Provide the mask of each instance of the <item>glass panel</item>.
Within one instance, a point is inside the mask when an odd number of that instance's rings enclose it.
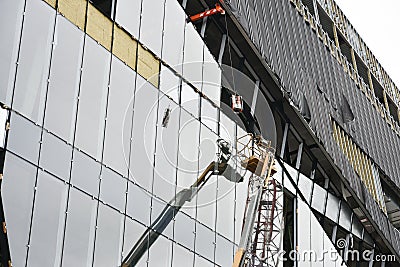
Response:
[[[150,249],[149,254],[149,260],[148,267],[167,267],[171,266],[172,256],[172,242],[161,236],[160,236]]]
[[[323,214],[325,210],[326,197],[327,191],[321,187],[317,184],[314,184],[313,197],[312,204],[312,208],[316,209],[318,211]]]
[[[178,136],[180,108],[177,105],[163,94],[160,94],[158,117],[158,125],[156,145],[155,165],[155,169],[153,189],[153,194],[168,202],[175,196],[176,173],[176,167],[178,148]],[[163,121],[165,121],[167,109],[169,109],[169,118],[166,127],[163,127]]]
[[[325,216],[332,220],[332,221],[337,222],[339,209],[339,204],[340,200],[332,194],[328,193],[328,196],[326,208],[326,212]]]
[[[19,155],[25,159],[37,164],[39,151],[39,143],[40,141],[41,129],[29,121],[15,113],[11,113],[11,120],[10,122],[11,128],[9,132],[8,140],[7,149]]]
[[[193,266],[194,253],[176,244],[174,244],[173,253],[173,259],[172,266]]]
[[[206,172],[206,177],[211,176],[205,185],[201,189],[198,194],[197,199],[197,220],[201,222],[210,228],[214,230],[215,229],[216,211],[217,183],[217,175],[211,175],[214,170],[211,172]],[[206,127],[202,125],[201,129],[200,142],[199,151],[200,149],[198,164],[199,162],[199,176],[203,174],[207,169],[210,164],[214,163],[217,159],[217,142],[218,136]]]
[[[362,239],[363,227],[363,226],[359,220],[357,219],[359,218],[353,217],[352,228],[352,232],[353,234],[361,239]]]
[[[204,43],[200,36],[194,27],[192,23],[187,23],[185,31],[184,54],[183,75],[188,81],[198,84],[199,86],[202,81],[203,54]]]
[[[217,212],[217,220],[216,229],[217,233],[223,235],[232,241],[234,241],[234,221],[235,213],[234,215],[235,201],[235,183],[229,181],[223,176],[218,176],[218,181]]]
[[[81,189],[94,197],[98,197],[100,170],[100,164],[93,159],[86,155],[81,152],[74,150],[71,179],[71,184]]]
[[[151,191],[151,187],[153,174],[153,159],[157,114],[158,91],[153,86],[138,75],[137,78],[137,88],[135,94],[133,130],[133,138],[131,147],[130,164],[130,170],[133,174],[130,178],[149,191]]]
[[[8,38],[0,38],[0,45],[1,48],[0,53],[0,101],[6,105],[11,106],[12,89],[14,81],[17,57],[22,24],[22,17],[25,0],[4,0],[0,2],[0,32],[2,36],[6,36]]]
[[[287,174],[285,170],[283,168],[282,171],[284,179],[284,187],[294,194],[296,193],[296,189],[295,189],[293,184],[292,181],[295,183],[297,182],[297,171],[286,163],[284,163],[283,167],[285,168],[291,177],[291,179],[289,179]]]
[[[71,188],[69,199],[67,219],[65,236],[63,258],[62,266],[69,266],[84,267],[93,265],[92,263],[95,230],[97,201],[75,189]]]
[[[180,80],[181,79],[177,76],[169,69],[163,65],[161,65],[160,80],[160,90],[171,98],[177,103],[179,103]]]
[[[213,57],[206,46],[204,46],[204,53],[203,76],[203,81],[202,92],[212,101],[219,106],[220,105],[221,87],[221,70]]]
[[[111,73],[111,82],[108,100],[107,117],[105,139],[104,157],[103,162],[116,171],[127,177],[130,139],[132,112],[134,85],[135,73],[118,59],[113,57]]]
[[[339,263],[342,261],[338,259],[335,259],[335,254],[333,254],[332,256],[330,255],[326,257],[325,258],[324,263],[324,267],[334,267],[336,266],[336,262]],[[324,251],[336,251],[336,249],[332,243],[329,237],[325,234],[324,233],[323,240]],[[338,254],[336,254],[336,255],[340,255]]]
[[[109,70],[110,53],[92,39],[88,37],[86,37],[85,51],[79,99],[78,115],[77,120],[76,145],[83,150],[97,159],[100,159],[102,149],[105,118],[107,93]]]
[[[152,203],[151,212],[152,212],[151,217],[151,221],[152,223],[156,221],[157,220],[159,216],[163,216],[162,213],[162,211],[166,208],[168,204],[164,202],[157,198],[153,197],[152,199]],[[167,226],[166,226],[165,230],[161,232],[163,235],[171,239],[173,239],[173,220],[169,221]]]
[[[72,155],[72,147],[60,139],[53,135],[45,131],[43,133],[43,138],[41,150],[40,162],[40,166],[62,179],[68,182],[69,178],[70,170]]]
[[[161,55],[162,29],[163,31],[164,6],[165,0],[154,0],[150,1],[142,1],[142,12],[141,16],[140,41],[154,53],[160,57]]]
[[[310,238],[311,234],[311,212],[309,208],[306,203],[298,199],[298,204],[297,229],[299,229],[298,234],[297,232],[298,245],[298,249],[299,253],[304,253],[305,251],[309,251],[311,248],[311,242]],[[305,266],[309,266],[312,264],[309,262],[300,261],[298,265],[302,267]],[[302,255],[304,254],[300,254],[298,255]]]
[[[345,202],[342,202],[340,211],[339,220],[339,224],[345,229],[349,231],[350,231],[351,223],[352,210],[348,206]]]
[[[219,110],[215,107],[208,101],[202,97],[201,102],[201,122],[211,129],[212,131],[217,132],[218,130],[218,116]]]
[[[323,260],[325,258],[327,258],[324,253],[324,242],[323,238],[326,234],[318,221],[312,212],[310,215],[311,241],[310,239],[311,247],[311,251],[313,251],[316,255],[317,256],[312,256],[308,255],[304,260],[308,262],[311,256],[312,262],[312,266],[325,266]],[[316,258],[317,260],[314,259]]]
[[[176,0],[166,0],[165,11],[164,26],[163,49],[163,60],[166,62],[181,74],[182,72],[183,52],[184,37],[184,33],[186,22],[186,15],[184,11],[180,5]]]
[[[221,266],[231,266],[233,262],[233,250],[234,248],[233,243],[230,242],[226,239],[218,235],[217,234],[216,245],[216,249],[215,262]]]
[[[22,41],[20,49],[19,61],[14,96],[13,108],[30,118],[37,123],[42,123],[44,103],[48,76],[55,18],[55,11],[49,6],[44,4],[40,1],[29,1],[26,5],[26,12],[24,20],[24,26],[22,36]]]
[[[179,211],[175,218],[174,230],[174,237],[175,241],[184,246],[192,250],[194,250],[194,244],[195,238],[194,234],[195,230],[195,221],[185,214]],[[179,265],[172,265],[175,266],[181,266]]]
[[[196,243],[195,252],[203,256],[208,259],[214,259],[215,241],[215,232],[214,232],[210,229],[199,223],[197,223],[196,226]]]
[[[198,118],[199,114],[200,97],[198,93],[193,90],[194,89],[184,82],[182,82],[181,99],[181,104],[184,109],[190,113],[196,118]]]
[[[146,229],[144,226],[128,218],[127,218],[125,222],[125,226],[123,252],[123,257],[125,260],[125,258],[129,253]],[[148,252],[146,252],[139,261],[137,265],[139,267],[146,266],[146,262],[148,257]]]
[[[117,1],[116,12],[116,22],[124,28],[135,37],[138,38],[139,34],[139,29],[141,9],[141,0],[134,0],[136,1],[128,0],[119,0]]]
[[[198,167],[199,163],[198,160],[198,147],[200,127],[200,123],[185,111],[181,109],[180,125],[179,134],[179,142],[177,184],[177,191],[188,188],[197,180],[198,176]],[[196,198],[194,198],[191,203],[187,203],[184,207],[184,211],[189,214],[193,217],[195,217],[195,204]]]
[[[45,128],[56,134],[67,141],[72,143],[72,139],[75,123],[76,99],[78,94],[80,71],[82,57],[83,43],[83,32],[60,15],[58,15],[55,35],[54,46],[47,99],[45,122]]]
[[[67,186],[60,180],[44,172],[39,172],[38,181],[33,218],[32,227],[30,246],[28,258],[28,266],[57,266],[60,264],[61,256],[61,249],[63,240],[64,226],[67,196]],[[47,256],[43,257],[43,252],[45,251]]]
[[[102,168],[101,180],[100,199],[107,204],[122,212],[126,211],[125,210],[125,203],[127,187],[127,180],[108,168]]]
[[[104,205],[100,204],[99,209],[97,225],[96,236],[95,253],[94,258],[94,262],[93,266],[105,267],[114,266],[120,266],[121,262],[122,241],[123,229],[123,215],[116,211]]]
[[[211,267],[215,266],[214,264],[209,261],[205,259],[200,256],[196,255],[195,262],[194,266],[197,267]]]
[[[145,225],[148,225],[150,221],[150,210],[151,205],[150,201],[151,199],[149,194],[142,189],[130,182],[129,181],[128,188],[128,192],[127,211],[127,215],[141,222]]]
[[[312,182],[309,178],[304,175],[300,173],[299,172],[299,177],[298,186],[300,191],[303,195],[308,203],[310,203],[310,199],[312,191]]]
[[[228,117],[224,114],[224,113],[220,112],[220,120],[219,124],[220,128],[220,137],[226,141],[230,142],[231,146],[236,146],[236,124]]]
[[[1,190],[4,212],[7,224],[7,232],[10,251],[14,266],[24,266],[25,262],[28,240],[28,235],[30,228],[32,206],[36,173],[36,168],[32,165],[9,153],[6,154],[5,163],[4,176],[2,181]]]

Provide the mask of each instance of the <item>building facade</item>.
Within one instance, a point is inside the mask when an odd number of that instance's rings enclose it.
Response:
[[[3,229],[0,239],[0,266],[126,266],[127,259],[134,259],[130,266],[231,266],[241,237],[249,185],[253,175],[234,160],[241,150],[238,140],[250,134],[269,140],[275,149],[275,173],[273,177],[280,191],[278,220],[270,230],[275,232],[280,253],[258,255],[258,265],[249,260],[248,266],[398,266],[400,253],[400,175],[399,102],[400,92],[340,10],[332,0],[221,1],[222,12],[193,22],[191,16],[215,7],[216,1],[158,0],[1,0],[0,5],[2,37],[0,41],[0,118],[3,126],[1,153],[1,218]],[[221,140],[228,141],[231,159],[229,173],[208,168],[221,157]],[[239,113],[232,110],[231,96],[242,96],[243,106]],[[176,204],[185,190],[192,190],[180,209]],[[192,186],[205,174],[206,181],[198,190]],[[171,206],[174,214],[166,221],[164,216]],[[154,243],[143,233],[157,233]]]

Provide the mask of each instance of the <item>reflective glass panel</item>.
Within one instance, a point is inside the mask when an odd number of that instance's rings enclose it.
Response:
[[[342,202],[340,211],[339,222],[340,226],[349,231],[351,226],[351,221],[352,211],[348,205],[344,202]]]
[[[317,184],[314,184],[313,194],[312,207],[318,211],[323,214],[325,210],[326,197],[327,191]]]
[[[108,81],[110,65],[110,53],[92,39],[86,36],[85,51],[79,98],[79,102],[77,122],[76,139],[75,141],[77,146],[97,159],[100,159],[102,150],[105,118]]]
[[[184,82],[182,82],[181,99],[181,104],[184,109],[190,113],[196,118],[198,118],[199,114],[200,97],[198,93],[193,90],[194,89]]]
[[[196,241],[195,252],[199,254],[208,259],[213,259],[214,257],[215,243],[215,232],[201,224],[202,223],[197,223],[196,226]]]
[[[165,215],[163,212],[165,208],[170,208],[170,205],[169,205],[163,201],[157,198],[153,197],[152,200],[152,205],[151,210],[152,214],[151,215],[151,223],[152,223],[159,220],[158,219]],[[157,231],[160,232],[165,236],[171,239],[173,239],[173,220],[171,220],[163,231]]]
[[[133,180],[151,192],[151,188],[153,173],[153,158],[156,133],[155,134],[157,119],[157,112],[158,92],[154,86],[147,82],[141,77],[138,74],[137,79],[137,83],[135,95],[133,123],[132,145],[131,146],[130,165],[131,177],[128,177]]]
[[[154,53],[160,57],[161,55],[162,29],[163,31],[164,6],[165,0],[153,0],[151,1],[143,1],[142,4],[141,24],[140,33],[140,41]]]
[[[151,204],[150,199],[151,201],[150,195],[142,189],[130,182],[129,181],[128,188],[127,214],[128,215],[144,224],[145,225],[149,225],[150,219],[150,210]]]
[[[201,85],[202,79],[203,54],[204,42],[198,33],[191,22],[186,25],[185,34],[184,53],[183,76],[188,80],[193,83],[197,83],[197,85]]]
[[[214,264],[204,258],[200,256],[196,255],[195,259],[195,263],[194,266],[197,267],[211,267],[215,266]]]
[[[326,212],[325,216],[332,220],[332,221],[336,222],[338,218],[339,206],[339,204],[340,200],[332,194],[328,193],[328,197],[327,201]]]
[[[180,73],[182,73],[183,51],[184,37],[184,33],[186,21],[186,15],[178,1],[172,0],[166,0],[165,11],[164,25],[163,48],[163,60],[171,66]]]
[[[124,213],[125,207],[125,203],[127,187],[127,179],[122,177],[110,169],[106,168],[102,168],[101,180],[100,199],[107,204]]]
[[[30,227],[32,206],[33,202],[34,187],[36,175],[36,168],[32,165],[15,156],[10,153],[7,153],[5,161],[4,177],[2,181],[1,190],[4,212],[7,224],[7,232],[10,251],[14,266],[24,266],[25,262],[28,240],[28,235]]]
[[[85,194],[77,190],[72,188],[70,192],[66,227],[62,266],[74,266],[81,267],[91,266],[92,262],[93,253],[96,218],[96,213],[97,201]]]
[[[298,204],[297,229],[299,229],[298,234],[297,232],[298,248],[300,252],[302,252],[307,251],[311,249],[311,242],[310,238],[311,234],[311,216],[312,216],[311,212],[306,203],[298,199]],[[310,266],[310,262],[306,263],[305,262],[301,262],[301,266]]]
[[[139,34],[139,29],[141,9],[141,0],[134,0],[136,1],[128,0],[119,0],[117,1],[116,10],[116,22],[124,28],[135,37],[138,38]]]
[[[81,189],[91,195],[96,197],[98,196],[100,171],[100,164],[85,154],[76,150],[74,150],[71,179],[71,184]]]
[[[210,177],[204,186],[199,191],[197,198],[197,220],[201,222],[210,228],[214,230],[215,228],[216,213],[217,181],[217,175],[212,175],[210,174],[214,171],[214,167],[211,172],[208,169],[209,165],[214,163],[217,159],[217,154],[218,150],[217,143],[218,136],[206,127],[201,125],[199,153],[199,176],[203,174]]]
[[[10,129],[8,139],[7,149],[36,164],[37,164],[39,151],[39,146],[41,131],[41,129],[26,119],[20,116],[15,113],[11,113]]]
[[[50,78],[47,99],[45,122],[45,128],[59,136],[68,142],[72,142],[76,112],[76,100],[78,93],[80,71],[82,56],[84,33],[62,16],[58,14],[57,19],[57,24],[55,33],[54,48],[50,73]]]
[[[325,266],[324,263],[324,250],[324,242],[324,238],[323,238],[326,234],[324,230],[312,212],[310,215],[311,238],[310,242],[311,244],[311,250],[317,255],[316,259],[323,259],[321,260],[315,260],[314,262],[315,257],[312,258],[312,267],[317,266],[321,267]],[[308,263],[309,259],[305,258],[306,263]],[[301,231],[300,234],[301,236]]]
[[[247,198],[248,186],[249,178],[251,175],[250,171],[245,173],[244,177],[244,181],[241,183],[236,185],[236,196],[235,217],[235,243],[237,243],[238,245],[241,236],[243,220]]]
[[[103,162],[110,167],[127,178],[129,153],[130,138],[132,115],[133,97],[135,73],[118,59],[113,57],[111,72],[111,81],[109,95],[108,99],[107,116],[104,155]]]
[[[39,172],[37,188],[33,218],[29,253],[28,258],[28,266],[57,266],[60,264],[61,256],[61,250],[63,239],[65,215],[67,198],[67,187],[65,183],[50,175],[44,172]],[[46,252],[44,256],[44,251]]]
[[[18,45],[21,32],[23,11],[25,0],[5,0],[0,2],[0,31],[3,36],[7,36],[7,38],[0,38],[0,45],[1,48],[0,53],[0,101],[6,105],[11,106],[12,89],[14,80],[18,49]]]
[[[200,123],[185,111],[181,109],[179,136],[178,164],[177,183],[177,192],[183,189],[187,189],[197,180],[198,176],[198,164],[199,166],[198,157],[198,145],[199,139]],[[194,198],[191,203],[186,203],[183,210],[193,217],[195,217],[195,204],[196,198]]]
[[[233,241],[234,241],[234,219],[235,213],[234,215],[235,203],[235,183],[227,180],[224,176],[218,176],[217,212],[217,217],[216,232],[224,236]]]
[[[363,230],[363,226],[359,220],[357,219],[359,218],[353,217],[352,228],[352,233],[359,238],[362,239]]]
[[[125,258],[134,246],[146,229],[145,227],[137,222],[132,220],[128,218],[126,218],[125,225],[123,251],[123,256],[124,260]],[[146,252],[142,257],[137,265],[139,267],[146,266],[146,262],[148,257],[148,252]]]
[[[149,251],[149,260],[148,267],[169,267],[171,266],[172,254],[172,242],[162,236],[160,236],[152,246]]]
[[[185,214],[179,211],[175,218],[174,230],[174,237],[175,241],[189,249],[194,250],[194,244],[195,238],[194,234],[195,228],[195,221]]]
[[[43,133],[43,139],[41,148],[40,165],[42,167],[46,170],[52,173],[62,179],[68,182],[69,177],[72,155],[72,147],[65,142],[53,135],[45,131]]]
[[[203,75],[203,79],[202,92],[210,99],[219,106],[220,102],[221,90],[221,70],[219,66],[206,46],[204,46],[204,54]]]
[[[212,131],[216,132],[218,131],[217,126],[218,128],[218,116],[219,110],[215,107],[208,101],[202,97],[201,102],[201,122],[211,129]]]
[[[168,202],[175,196],[176,173],[176,167],[178,148],[178,138],[179,120],[180,110],[178,105],[177,105],[163,94],[160,94],[158,115],[156,148],[154,181],[153,186],[153,194]]]
[[[121,260],[123,228],[123,215],[120,213],[104,205],[100,204],[98,214],[97,226],[96,235],[95,252],[94,261],[94,266],[104,267],[115,266],[120,266]]]
[[[55,10],[40,1],[29,1],[27,3],[20,50],[19,61],[15,87],[13,107],[27,117],[38,123],[42,123],[43,116],[43,112],[47,82],[49,72],[50,58],[52,47],[53,34],[55,18]]]
[[[172,266],[193,266],[194,253],[176,244],[174,244],[173,251],[173,257]]]
[[[299,189],[305,198],[308,203],[310,203],[310,199],[312,190],[312,182],[309,178],[304,175],[300,173],[299,174],[299,178],[298,185]]]
[[[217,234],[216,243],[216,247],[215,262],[221,266],[228,266],[232,265],[233,261],[233,248],[234,250],[233,244],[226,239],[218,235]]]
[[[161,65],[160,80],[160,90],[171,98],[177,103],[179,103],[180,83],[180,78],[177,76],[169,69],[163,65]]]

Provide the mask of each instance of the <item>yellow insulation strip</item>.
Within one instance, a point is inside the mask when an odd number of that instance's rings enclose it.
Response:
[[[80,28],[82,30],[84,30],[85,26],[86,11],[87,1],[85,0],[59,0],[58,3],[58,11],[74,24]]]
[[[91,4],[89,4],[88,8],[87,25],[86,30],[87,34],[91,36],[94,39],[100,44],[110,51],[111,50],[113,22],[107,17],[103,14]]]
[[[159,78],[158,76],[160,69],[160,61],[155,58],[150,52],[141,46],[139,46],[138,53],[137,72],[155,86],[158,87],[159,82]]]
[[[115,25],[114,29],[114,33],[113,54],[123,61],[124,62],[130,67],[133,69],[137,68],[136,67],[136,56],[137,46],[138,44],[136,40],[131,37],[128,33],[121,28],[116,25]]]

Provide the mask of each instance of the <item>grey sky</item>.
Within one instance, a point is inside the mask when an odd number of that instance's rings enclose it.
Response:
[[[392,79],[396,84],[399,89],[400,87],[400,37],[399,33],[400,21],[400,0],[383,0],[379,1],[375,0],[335,0],[365,42]]]

